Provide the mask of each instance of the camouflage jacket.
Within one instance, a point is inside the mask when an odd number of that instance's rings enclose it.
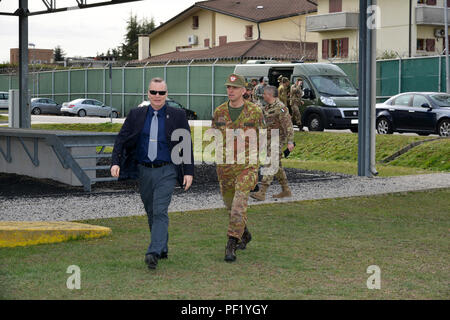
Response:
[[[282,84],[281,83],[278,89],[279,100],[285,105],[287,105],[288,95],[288,89]]]
[[[293,142],[294,140],[294,132],[291,117],[287,108],[278,98],[272,104],[268,104],[264,109],[264,115],[268,133],[268,138],[270,138],[270,129],[279,129],[280,143]]]
[[[259,130],[265,128],[264,117],[261,108],[249,101],[245,101],[243,110],[236,121],[232,122],[228,109],[228,101],[216,108],[212,121],[212,128],[219,130],[222,135],[222,141],[216,140],[219,150],[222,150],[223,160],[222,164],[232,164],[226,159],[233,159],[234,164],[238,163],[243,165],[238,168],[259,167],[258,151],[259,135]],[[227,146],[232,140],[233,146]],[[229,136],[227,141],[227,132]],[[251,141],[253,137],[255,141]],[[241,143],[238,144],[238,139]],[[251,138],[244,138],[246,136]]]
[[[303,95],[303,91],[301,87],[295,84],[294,83],[291,87],[290,92],[290,97],[291,105],[296,104],[300,104]]]

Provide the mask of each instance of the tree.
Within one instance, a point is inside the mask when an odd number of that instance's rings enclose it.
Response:
[[[130,14],[130,15],[127,21],[126,33],[124,36],[124,41],[121,45],[114,49],[108,49],[106,56],[115,58],[117,60],[133,60],[138,59],[138,38],[140,34],[149,34],[156,26],[153,16],[148,22],[148,18],[143,18],[139,23],[137,15]],[[105,56],[103,53],[97,56]]]
[[[59,45],[55,47],[54,52],[54,61],[63,61],[65,57],[66,54]]]

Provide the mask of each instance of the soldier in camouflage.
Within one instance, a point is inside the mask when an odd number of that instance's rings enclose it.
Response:
[[[272,182],[274,177],[276,177],[282,187],[282,192],[273,196],[275,198],[291,197],[291,191],[288,185],[288,181],[284,170],[281,163],[282,151],[285,144],[287,141],[287,147],[291,153],[294,148],[294,131],[290,116],[287,108],[277,97],[277,88],[273,86],[265,87],[264,98],[268,104],[263,110],[268,134],[268,145],[270,145],[271,129],[279,129],[279,167],[278,172],[274,175],[264,175],[260,185],[259,191],[250,195],[254,199],[261,201],[265,200],[267,190]],[[270,149],[268,149],[268,157],[270,158]]]
[[[289,87],[290,83],[289,79],[285,77],[282,77],[278,89],[278,96],[280,101],[289,109],[288,104]]]
[[[269,80],[268,77],[262,77],[259,79],[260,83],[255,87],[254,91],[253,98],[254,105],[255,104],[261,108],[263,108],[266,104],[263,97],[264,89],[264,87],[268,85]]]
[[[243,96],[245,92],[245,80],[241,75],[231,74],[226,83],[229,100],[215,109],[211,126],[221,132],[223,140],[217,142],[222,151],[223,159],[216,159],[217,165],[217,173],[222,197],[229,214],[228,240],[225,252],[225,261],[232,262],[236,260],[236,249],[244,249],[251,239],[251,235],[247,227],[247,205],[250,192],[257,183],[259,165],[258,160],[252,162],[252,157],[258,157],[258,143],[250,144],[250,139],[245,139],[245,135],[251,135],[253,130],[257,140],[259,129],[264,128],[264,118],[261,108],[250,102],[244,100]],[[234,133],[231,141],[227,137],[227,131]],[[243,156],[245,160],[243,164],[238,164],[238,159]],[[227,159],[233,159],[232,163],[227,163]],[[244,142],[238,144],[238,139]],[[226,145],[233,141],[232,145]]]
[[[300,111],[301,106],[305,104],[302,100],[303,93],[302,86],[302,80],[301,78],[297,78],[296,82],[291,86],[290,91],[290,102],[292,113],[293,123],[294,123],[299,127],[300,131],[303,131],[303,126],[301,117],[302,113]]]

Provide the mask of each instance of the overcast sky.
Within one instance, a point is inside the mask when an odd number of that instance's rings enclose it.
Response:
[[[59,45],[63,49],[67,56],[94,56],[98,53],[106,52],[110,48],[114,48],[121,44],[124,40],[127,19],[131,13],[137,15],[138,19],[154,17],[156,23],[164,22],[186,9],[197,1],[191,0],[144,0],[123,4],[111,5],[102,7],[47,14],[29,17],[29,43],[34,43],[36,48],[53,49]],[[10,56],[9,48],[18,48],[18,18],[0,15],[0,63],[9,62]],[[18,0],[0,0],[0,12],[14,12],[18,6]],[[45,6],[41,0],[29,0],[29,7],[31,12],[45,10]],[[70,7],[76,5],[76,0],[57,0],[57,7]],[[92,0],[87,3],[101,2],[98,0]]]

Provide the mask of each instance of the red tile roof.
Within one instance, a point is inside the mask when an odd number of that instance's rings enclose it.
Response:
[[[285,60],[298,60],[302,59],[306,61],[317,61],[317,43],[303,43],[292,41],[258,40],[231,42],[224,45],[215,47],[210,49],[183,51],[176,51],[147,58],[138,62],[161,63],[170,61],[173,62],[185,62],[193,60],[201,61],[218,59],[221,60],[244,59],[264,59]]]
[[[244,19],[256,22],[260,22],[273,20],[291,16],[313,12],[317,12],[317,6],[305,0],[210,0],[195,3],[195,6],[198,7],[238,17]]]

